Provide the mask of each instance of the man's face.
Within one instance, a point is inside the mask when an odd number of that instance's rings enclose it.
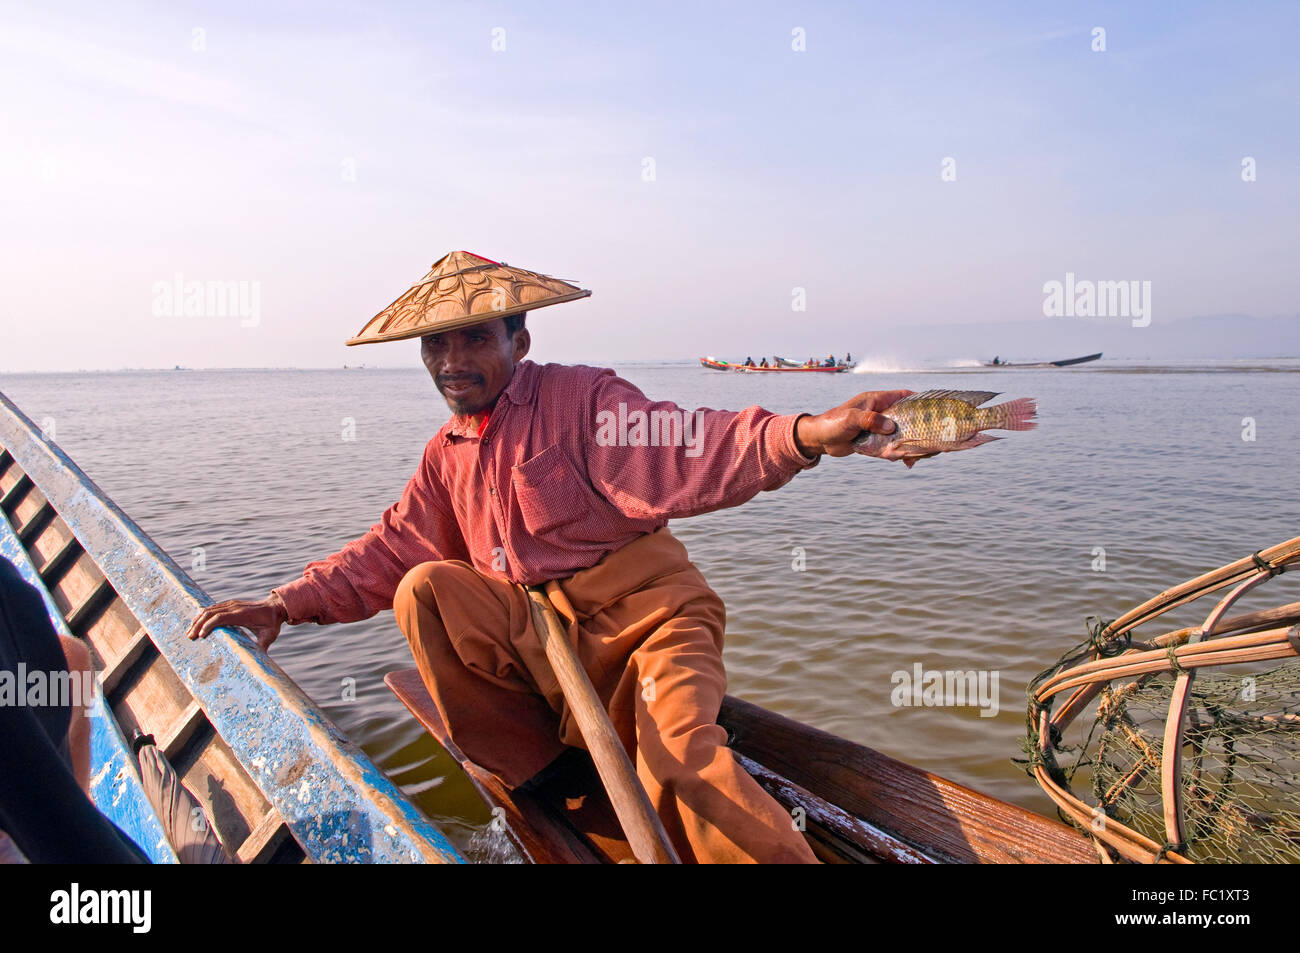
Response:
[[[496,320],[462,329],[428,335],[422,338],[421,355],[427,369],[454,414],[471,415],[490,408],[511,380],[515,364],[527,354],[530,342],[527,328],[522,328],[513,335],[507,334],[504,319]]]

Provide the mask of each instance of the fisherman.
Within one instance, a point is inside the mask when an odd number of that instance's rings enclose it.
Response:
[[[1001,364],[999,356],[995,356],[992,363],[996,366]]]
[[[751,357],[747,357],[744,366],[750,367],[754,367],[755,365]]]
[[[844,360],[845,365],[851,365],[852,363],[851,353],[846,352],[846,356]]]
[[[525,586],[554,580],[547,591],[680,858],[688,862],[816,862],[789,814],[738,764],[717,721],[726,686],[722,655],[726,608],[667,527],[668,521],[741,504],[761,491],[779,488],[826,456],[845,456],[862,430],[890,434],[895,425],[881,413],[909,391],[866,392],[825,413],[777,415],[755,406],[741,411],[682,411],[667,401],[653,401],[609,369],[530,362],[525,312],[590,294],[574,285],[457,251],[437,262],[429,275],[377,316],[349,344],[420,337],[422,360],[453,416],[433,437],[402,496],[370,531],[262,599],[225,601],[202,610],[190,627],[190,638],[204,637],[220,626],[246,626],[269,649],[284,624],[354,622],[391,607],[451,739],[465,755],[513,789],[537,775],[569,746],[586,747],[536,633]],[[690,440],[633,441],[610,420],[652,420],[665,411],[696,422]]]
[[[763,357],[759,366],[766,369],[769,365],[766,357]]]

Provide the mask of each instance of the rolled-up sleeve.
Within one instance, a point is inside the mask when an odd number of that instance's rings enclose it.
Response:
[[[592,437],[587,446],[587,470],[592,486],[624,514],[633,518],[663,520],[686,517],[744,503],[761,491],[782,487],[800,471],[817,465],[817,459],[802,456],[794,440],[794,427],[800,415],[777,415],[756,406],[738,412],[708,409],[686,410],[669,401],[650,401],[637,387],[606,369],[597,376],[590,390],[589,424]]]
[[[312,622],[323,623],[359,621],[391,607],[399,583],[409,569],[427,560],[468,559],[467,548],[454,516],[447,491],[438,476],[433,458],[439,441],[436,437],[426,448],[420,467],[409,481],[400,499],[386,510],[379,521],[368,532],[325,559],[309,563],[301,578],[273,590],[284,601],[291,623]]]

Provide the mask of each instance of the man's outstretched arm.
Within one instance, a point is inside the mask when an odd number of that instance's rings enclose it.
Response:
[[[229,600],[206,607],[196,616],[187,633],[190,639],[205,637],[219,626],[240,626],[253,632],[263,650],[269,649],[285,623],[317,622],[321,624],[363,620],[392,605],[392,598],[405,572],[422,561],[469,557],[446,491],[431,462],[435,443],[431,442],[415,475],[411,478],[402,496],[364,536],[350,542],[333,555],[308,565],[301,578],[275,588],[265,599]]]
[[[635,518],[668,519],[687,517],[743,503],[762,491],[782,487],[799,471],[815,465],[822,454],[841,456],[851,452],[851,441],[864,430],[892,434],[895,424],[881,413],[910,391],[868,392],[822,414],[776,415],[755,406],[738,412],[703,409],[687,412],[671,402],[649,400],[637,387],[607,370],[592,381],[589,411],[592,437],[586,451],[587,474],[594,487],[620,511]],[[620,432],[633,420],[651,433],[667,437],[665,421],[681,420],[682,426],[671,428],[674,439],[624,439]]]

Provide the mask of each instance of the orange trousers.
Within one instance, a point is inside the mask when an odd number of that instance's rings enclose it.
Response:
[[[735,761],[717,719],[727,683],[722,659],[725,607],[666,527],[640,538],[561,582],[551,598],[580,660],[591,679],[675,847],[684,862],[818,862],[789,816]],[[512,788],[534,776],[569,746],[586,747],[534,630],[527,591],[517,584],[484,576],[462,561],[426,562],[408,571],[395,594],[394,611],[424,681],[457,747]]]

